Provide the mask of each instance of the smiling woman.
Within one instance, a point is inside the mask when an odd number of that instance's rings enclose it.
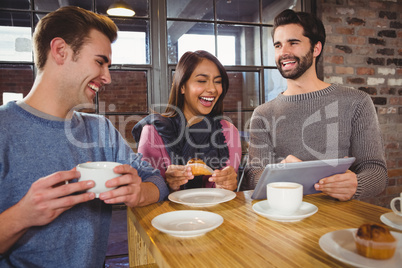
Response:
[[[211,60],[203,59],[197,66],[191,75],[189,79],[180,89],[184,99],[183,113],[189,125],[192,125],[202,120],[204,115],[210,114],[212,110],[222,93],[222,78],[216,65]]]
[[[177,65],[169,98],[169,102],[163,115],[153,114],[148,116],[137,124],[133,129],[133,136],[139,144],[138,151],[144,155],[144,159],[151,163],[154,167],[158,168],[172,191],[191,188],[209,188],[214,187],[232,190],[236,189],[237,183],[237,170],[240,162],[241,154],[240,138],[237,128],[223,118],[223,100],[229,88],[229,80],[225,69],[215,56],[205,51],[198,51],[194,52],[186,52],[181,58]],[[208,166],[215,170],[212,176],[193,176],[191,168],[185,164],[192,158],[198,158],[205,162]]]

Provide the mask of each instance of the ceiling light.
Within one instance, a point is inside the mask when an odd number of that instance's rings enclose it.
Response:
[[[123,1],[116,1],[116,2],[110,5],[107,11],[107,14],[111,16],[121,16],[130,17],[135,15],[135,13],[131,6],[126,3]]]

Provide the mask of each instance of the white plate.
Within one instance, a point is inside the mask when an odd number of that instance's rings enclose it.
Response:
[[[288,222],[299,221],[314,214],[318,211],[318,208],[314,205],[310,203],[306,202],[302,202],[302,204],[300,208],[294,214],[290,215],[279,215],[269,206],[268,201],[269,200],[266,200],[255,203],[252,208],[255,212],[260,215],[266,217],[271,220],[283,222]]]
[[[392,212],[391,212],[381,215],[380,220],[385,224],[393,228],[400,230],[402,230],[402,216],[399,216]]]
[[[228,190],[215,188],[197,188],[195,189],[190,189],[177,191],[169,195],[168,199],[173,202],[195,207],[203,207],[210,206],[229,201],[235,198],[236,194],[233,192]]]
[[[195,210],[180,210],[182,211],[177,211],[165,213],[157,216],[152,220],[151,224],[157,229],[162,232],[178,237],[190,237],[199,236],[204,234],[218,227],[223,223],[223,219],[220,215],[210,212]]]
[[[390,268],[397,267],[401,267],[402,257],[402,233],[392,232],[391,233],[398,241],[397,248],[393,257],[389,259],[385,260],[378,260],[364,257],[358,254],[357,251],[353,234],[358,230],[355,228],[353,229],[347,229],[334,231],[323,235],[319,240],[319,244],[322,250],[332,257],[341,261],[345,263],[359,267],[384,267]]]

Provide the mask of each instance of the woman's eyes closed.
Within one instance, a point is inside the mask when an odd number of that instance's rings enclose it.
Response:
[[[202,79],[204,80],[197,80],[197,83],[206,83],[211,80]],[[221,84],[222,82],[222,80],[214,80],[213,83],[217,84]]]

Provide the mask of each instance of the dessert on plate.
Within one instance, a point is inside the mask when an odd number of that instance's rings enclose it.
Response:
[[[194,176],[205,175],[212,175],[213,171],[213,170],[204,163],[201,159],[193,158],[194,159],[190,159],[187,163],[187,165],[191,167],[192,171],[192,173]]]
[[[365,257],[376,259],[387,259],[392,258],[394,254],[396,249],[397,241],[386,226],[379,224],[362,224],[358,229],[355,236],[355,241],[358,254],[359,254]]]

